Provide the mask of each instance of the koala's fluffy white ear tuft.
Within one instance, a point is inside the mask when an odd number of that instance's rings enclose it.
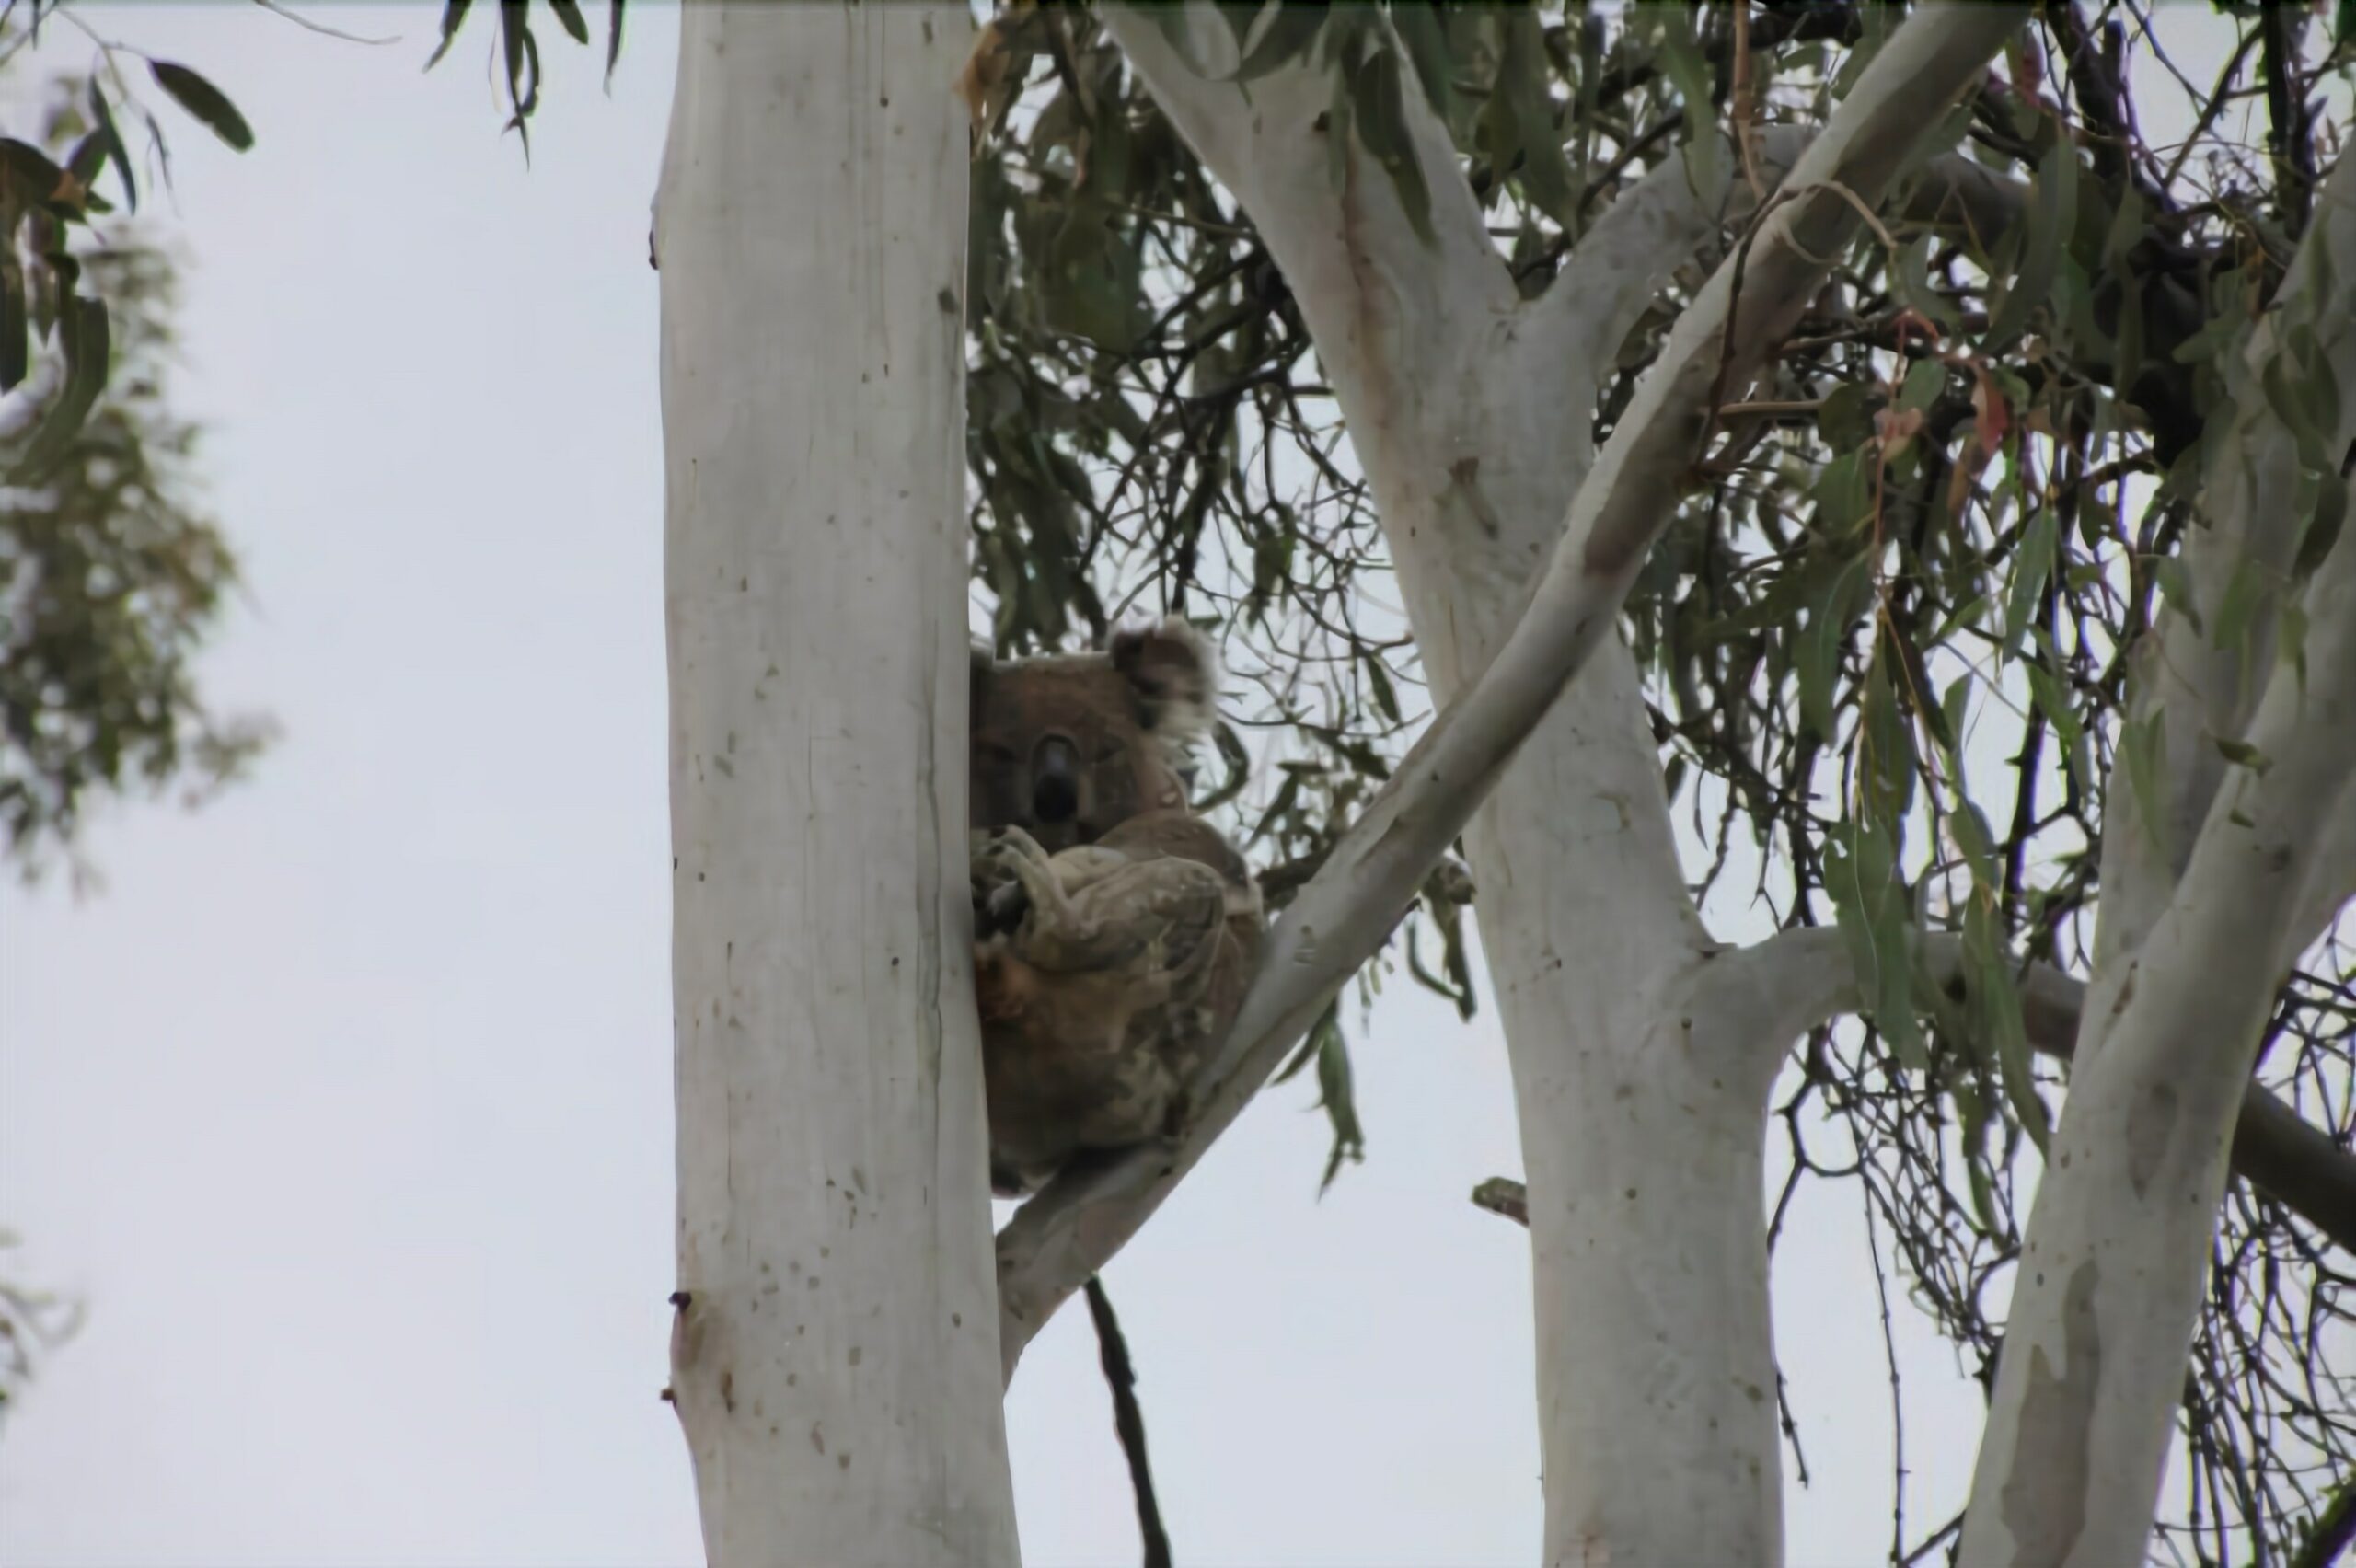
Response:
[[[1214,701],[1219,673],[1216,651],[1209,640],[1194,626],[1173,615],[1153,627],[1115,631],[1106,647],[1113,666],[1134,686],[1142,700],[1145,727],[1166,745],[1181,753],[1208,733],[1215,721]]]

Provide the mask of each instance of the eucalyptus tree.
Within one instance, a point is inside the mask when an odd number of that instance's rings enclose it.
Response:
[[[1854,1180],[1894,1244],[1909,1297],[1979,1367],[1991,1409],[1969,1507],[1924,1531],[1892,1522],[1891,1557],[2109,1564],[2146,1551],[2155,1523],[2192,1556],[2328,1559],[2351,1531],[2349,1390],[2325,1360],[2356,1237],[2342,910],[2356,883],[2356,547],[2344,543],[2356,173],[2327,164],[2343,43],[2301,9],[2227,8],[2228,50],[2196,81],[2132,5],[1888,8],[1819,1],[1753,6],[1008,6],[974,33],[962,7],[689,7],[653,246],[664,292],[682,1216],[675,1366],[714,1560],[1010,1561],[1015,1552],[996,1388],[1041,1323],[1126,1240],[1265,1079],[1313,1066],[1334,1124],[1325,1178],[1363,1151],[1341,993],[1397,971],[1475,1007],[1468,906],[1511,1053],[1526,1170],[1475,1196],[1530,1227],[1549,1562],[1779,1561],[1782,1454],[1767,1270],[1796,1185]],[[1096,636],[1148,600],[1218,630],[1241,686],[1202,802],[1250,848],[1283,919],[1183,1142],[1051,1184],[999,1234],[992,1300],[960,882],[961,591],[967,571],[1007,653]],[[530,6],[498,12],[514,129],[541,90]],[[974,113],[971,182],[948,85]],[[2158,1497],[2173,1442],[2186,1489]]]

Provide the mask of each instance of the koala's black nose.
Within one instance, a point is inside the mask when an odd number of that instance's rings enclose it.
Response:
[[[1078,790],[1071,780],[1058,776],[1040,778],[1034,791],[1034,805],[1038,819],[1045,823],[1058,824],[1071,820],[1078,812]]]
[[[1068,741],[1058,736],[1043,740],[1034,753],[1032,803],[1034,817],[1041,824],[1060,824],[1071,821],[1079,813],[1080,788],[1077,748]]]

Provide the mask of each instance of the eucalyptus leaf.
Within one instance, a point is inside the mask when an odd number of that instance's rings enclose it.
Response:
[[[1394,29],[1408,53],[1427,104],[1443,125],[1454,122],[1456,110],[1452,82],[1452,60],[1439,8],[1426,0],[1396,0],[1388,12]]]
[[[134,213],[137,210],[138,193],[130,158],[104,95],[95,75],[89,82],[87,95],[98,133],[105,138],[109,158],[123,187],[128,209]]]
[[[95,129],[80,139],[68,155],[65,167],[86,196],[105,166],[110,154],[103,133]]]
[[[2245,651],[2268,594],[2266,574],[2252,559],[2246,555],[2237,559],[2218,604],[2212,643],[2220,650]]]
[[[2032,517],[2016,551],[2006,605],[2003,655],[2006,663],[2017,658],[2021,641],[2037,609],[2054,560],[2058,541],[2058,523],[2050,508],[2040,508]]]
[[[2000,1071],[2002,1087],[2016,1119],[2041,1151],[2049,1146],[2051,1130],[2050,1116],[2037,1090],[2019,997],[2011,962],[1986,900],[1975,900],[1966,914],[1964,942],[1976,1012],[1991,1033]]]
[[[1541,26],[1534,6],[1512,6],[1503,13],[1504,38],[1497,81],[1483,122],[1483,145],[1501,187],[1509,176],[1517,179],[1532,204],[1560,225],[1575,220],[1573,173],[1556,124]]]
[[[150,60],[151,74],[159,86],[195,118],[211,129],[225,144],[238,151],[249,150],[254,144],[254,133],[229,98],[202,75],[186,66],[162,60]]]
[[[1849,951],[1865,1010],[1908,1070],[1920,1071],[1928,1067],[1913,1001],[1912,956],[1913,936],[1907,897],[1896,876],[1897,846],[1881,824],[1852,817],[1834,826],[1825,842],[1825,890],[1835,907],[1839,930]]]
[[[590,30],[580,7],[579,0],[547,0],[564,31],[577,42],[585,45],[590,41]]]
[[[2023,259],[1982,339],[1982,352],[1992,355],[2004,352],[2027,329],[2036,311],[2051,301],[2075,212],[2077,160],[2074,145],[2065,139],[2057,139],[2040,160],[2027,216]]]
[[[1925,357],[1913,362],[1902,384],[1897,405],[1900,410],[1927,411],[1936,401],[1947,384],[1947,366],[1935,357]]]
[[[1835,732],[1833,701],[1842,660],[1856,613],[1870,596],[1872,585],[1867,560],[1861,555],[1847,562],[1834,578],[1824,599],[1811,608],[1810,620],[1803,635],[1796,661],[1802,721],[1807,729],[1830,741]]]
[[[1665,6],[1655,9],[1660,24],[1657,40],[1661,63],[1682,105],[1686,133],[1682,144],[1693,190],[1706,192],[1719,190],[1722,139],[1712,98],[1713,75],[1693,34],[1693,18],[1703,13],[1686,6]]]
[[[24,382],[29,371],[30,326],[20,269],[13,267],[0,268],[0,391],[12,390]]]
[[[9,467],[15,482],[39,482],[47,477],[82,430],[88,414],[106,385],[111,350],[108,308],[102,300],[70,295],[63,305],[57,337],[67,372],[59,397],[37,425],[24,451]]]
[[[1401,56],[1387,47],[1369,53],[1350,76],[1355,123],[1359,139],[1389,178],[1412,229],[1428,246],[1436,241],[1431,219],[1429,192],[1406,120]]]
[[[2304,581],[2318,570],[2339,538],[2344,524],[2348,495],[2348,481],[2337,475],[2326,474],[2316,483],[2313,507],[2302,530],[2292,570],[2293,581]]]
[[[0,137],[0,165],[25,201],[47,204],[67,200],[75,185],[68,172],[39,148],[19,140]]]
[[[464,23],[471,0],[446,0],[440,24],[440,37],[437,45],[427,61],[425,69],[430,70],[445,55]]]
[[[1949,834],[1972,872],[1975,883],[1983,891],[2001,891],[2001,877],[1997,870],[1993,840],[1984,817],[1975,803],[1960,799],[1947,813],[1945,819]]]
[[[2277,627],[2277,655],[2279,663],[2289,664],[2292,668],[2297,685],[2304,691],[2306,681],[2305,644],[2308,622],[2304,605],[2295,601],[2283,606]]]
[[[1883,396],[1879,388],[1867,381],[1844,381],[1825,396],[1817,411],[1818,429],[1827,443],[1838,451],[1852,453],[1870,440],[1873,432],[1872,413]]]

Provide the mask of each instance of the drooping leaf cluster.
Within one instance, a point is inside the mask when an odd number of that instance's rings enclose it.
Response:
[[[175,263],[129,214],[147,171],[136,168],[117,127],[135,115],[145,124],[155,167],[164,167],[165,139],[153,113],[128,92],[118,50],[110,48],[87,75],[51,83],[40,127],[29,138],[0,140],[0,205],[9,243],[0,249],[0,294],[8,348],[5,488],[0,488],[0,818],[7,853],[30,875],[55,851],[72,852],[89,798],[179,782],[193,799],[236,778],[268,738],[263,722],[210,713],[198,690],[191,661],[215,627],[237,575],[232,551],[192,496],[195,430],[172,413],[166,391],[178,301]],[[237,110],[194,70],[151,60],[151,79],[235,147],[252,140]],[[110,181],[123,198],[120,211],[93,187]],[[12,58],[18,36],[0,29],[0,58]],[[29,344],[40,355],[28,375]]]
[[[186,65],[101,43],[98,64],[71,89],[77,100],[70,136],[59,104],[48,109],[48,133],[32,140],[0,134],[0,394],[17,393],[32,371],[32,346],[37,339],[52,352],[41,367],[56,384],[30,388],[38,414],[27,426],[10,419],[0,432],[0,471],[10,483],[39,482],[57,464],[105,388],[112,363],[112,335],[104,291],[85,290],[75,236],[87,232],[91,220],[118,210],[97,188],[108,170],[128,213],[137,212],[139,179],[118,123],[118,110],[140,114],[155,159],[168,179],[168,156],[162,126],[129,84],[133,62],[144,63],[149,82],[232,147],[242,152],[253,145],[252,131],[229,98],[204,75]],[[21,29],[0,15],[0,63],[38,40],[45,17],[53,30],[59,4],[42,6],[35,1]]]
[[[527,159],[529,152],[529,121],[539,102],[542,76],[537,38],[531,27],[531,0],[495,0],[500,27],[499,52],[503,68],[511,117],[503,129],[515,132]],[[472,0],[445,0],[437,44],[425,64],[428,70],[440,62],[450,49],[472,9]],[[578,0],[542,0],[543,8],[554,17],[560,29],[578,45],[591,43],[590,29]],[[622,42],[623,0],[608,0],[605,72],[608,85],[618,61]]]
[[[13,1270],[0,1271],[0,1430],[50,1352],[78,1332],[84,1316],[81,1304],[55,1293],[17,1283]],[[15,1247],[18,1239],[12,1232],[0,1228],[0,1253]]]

